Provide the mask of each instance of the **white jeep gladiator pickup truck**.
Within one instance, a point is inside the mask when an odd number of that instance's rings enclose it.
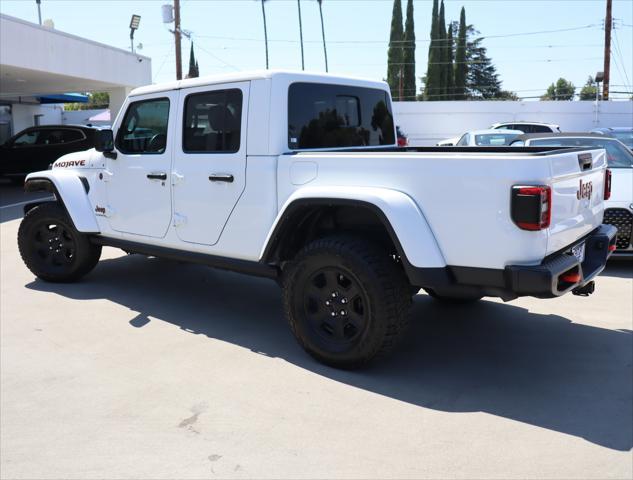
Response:
[[[397,148],[390,94],[386,83],[324,75],[271,71],[192,79],[135,89],[127,98],[111,130],[100,131],[94,149],[62,156],[49,170],[28,175],[26,191],[52,191],[56,200],[27,204],[18,235],[19,250],[27,267],[42,280],[57,282],[75,281],[96,267],[103,246],[117,247],[127,252],[191,262],[277,279],[283,287],[283,304],[293,334],[310,354],[329,365],[346,368],[357,367],[390,350],[404,330],[411,298],[421,287],[437,299],[463,301],[494,295],[508,301],[522,295],[549,299],[570,292],[587,295],[594,290],[593,278],[601,272],[615,245],[616,228],[602,224],[604,197],[609,195],[609,176],[604,150],[534,147]]]

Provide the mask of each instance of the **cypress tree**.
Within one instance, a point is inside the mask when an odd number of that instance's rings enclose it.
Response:
[[[195,78],[199,76],[199,73],[197,61],[196,61],[194,53],[193,42],[191,44],[190,54],[189,65],[189,71],[187,77],[188,78]]]
[[[403,70],[404,74],[403,89],[405,99],[410,100],[415,100],[416,90],[415,63],[415,46],[414,17],[413,0],[408,0],[407,4],[405,30],[404,34],[403,55],[403,60],[404,66]]]
[[[436,90],[439,82],[438,73],[438,59],[439,55],[437,39],[439,34],[438,15],[438,0],[433,0],[433,4],[431,24],[430,40],[425,88],[425,98],[428,100],[433,100],[437,98],[434,95],[438,94]]]
[[[447,92],[447,74],[448,68],[447,59],[447,36],[445,18],[445,14],[444,1],[442,0],[441,3],[438,21],[439,28],[438,39],[438,49],[441,55],[438,55],[439,61],[438,69],[439,73],[438,77],[439,77],[438,89],[439,96],[436,97],[437,100],[445,100]]]
[[[453,37],[453,26],[451,22],[448,25],[447,39],[446,56],[447,67],[446,72],[446,89],[447,93],[446,100],[454,100],[454,55],[453,48],[454,44]]]
[[[400,100],[399,90],[400,88],[400,77],[402,73],[403,53],[402,45],[403,43],[403,30],[402,17],[401,0],[394,0],[391,25],[390,39],[388,51],[387,82],[390,87],[393,100]]]
[[[466,91],[466,82],[468,70],[468,66],[466,62],[466,52],[467,30],[465,10],[463,6],[460,15],[459,29],[458,33],[455,58],[454,93],[454,98],[457,100],[464,100],[467,98]]]

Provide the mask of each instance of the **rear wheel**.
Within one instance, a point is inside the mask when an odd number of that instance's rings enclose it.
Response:
[[[344,236],[334,236],[314,241],[305,247],[288,268],[284,276],[284,306],[289,324],[295,336],[304,349],[319,361],[340,368],[356,368],[391,350],[406,327],[408,307],[410,303],[409,285],[402,270],[385,251],[376,245],[354,237]]]
[[[41,279],[52,282],[71,282],[77,280],[92,270],[98,262],[101,254],[101,247],[91,243],[86,235],[82,234],[75,229],[70,219],[62,207],[54,202],[49,202],[37,206],[27,212],[19,227],[18,236],[18,245],[21,257],[31,272]]]

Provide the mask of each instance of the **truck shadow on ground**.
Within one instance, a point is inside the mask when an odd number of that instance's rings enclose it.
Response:
[[[449,412],[467,412],[480,411],[581,438],[610,449],[627,452],[633,448],[632,373],[633,336],[630,330],[616,331],[574,323],[561,316],[536,314],[514,305],[485,301],[466,307],[446,307],[421,294],[415,298],[409,334],[394,354],[365,370],[350,372],[328,368],[311,359],[296,343],[285,323],[280,302],[280,291],[274,282],[192,265],[184,265],[135,255],[105,260],[80,284],[50,284],[37,280],[26,286],[34,290],[52,292],[73,299],[105,298],[139,313],[129,324],[140,329],[153,318],[173,324],[189,332],[233,343],[263,355],[277,357],[333,380],[422,407]]]

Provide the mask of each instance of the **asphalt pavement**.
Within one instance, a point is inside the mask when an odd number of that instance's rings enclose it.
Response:
[[[278,287],[272,281],[105,249],[99,266],[81,282],[73,284],[48,284],[37,279],[22,265],[15,241],[23,201],[31,201],[17,189],[0,185],[2,221],[0,228],[0,478],[485,478],[633,478],[633,262],[612,262],[597,282],[596,293],[586,299],[569,295],[554,300],[520,299],[507,303],[489,298],[469,306],[443,306],[422,293],[415,297],[410,332],[395,354],[360,372],[343,372],[320,365],[305,354],[292,337],[283,318]]]

